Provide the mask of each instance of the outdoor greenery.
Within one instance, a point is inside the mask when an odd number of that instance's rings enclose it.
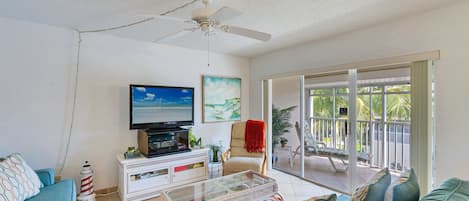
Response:
[[[280,137],[284,135],[285,133],[289,132],[289,129],[293,126],[290,122],[291,112],[298,106],[292,106],[282,109],[280,109],[273,105],[272,108],[272,136],[273,146],[277,145],[280,141]]]
[[[386,118],[390,121],[409,121],[410,119],[411,103],[409,91],[410,91],[410,85],[393,85],[384,87],[379,86],[363,87],[358,88],[357,103],[357,120],[370,120],[370,109],[371,111],[373,120],[380,119],[383,110],[382,103],[382,91],[385,90],[386,106]],[[316,117],[333,118],[333,112],[335,112],[336,118],[346,117],[339,115],[339,108],[348,108],[348,88],[328,88],[326,89],[318,89],[312,90],[314,107],[314,116]],[[336,103],[336,112],[333,106],[334,101],[333,90],[336,90],[335,105]],[[370,102],[370,96],[371,98],[371,105]]]

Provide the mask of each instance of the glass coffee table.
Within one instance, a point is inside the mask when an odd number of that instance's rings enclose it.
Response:
[[[282,197],[278,192],[278,186],[275,180],[271,178],[252,171],[246,171],[217,178],[178,187],[172,189],[164,190],[161,194],[162,200],[171,201],[272,201],[283,201]]]

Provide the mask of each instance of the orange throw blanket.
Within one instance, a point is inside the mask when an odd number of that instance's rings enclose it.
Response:
[[[245,147],[248,152],[256,152],[260,153],[264,152],[265,148],[265,125],[264,121],[258,120],[249,120],[246,122],[245,137]]]

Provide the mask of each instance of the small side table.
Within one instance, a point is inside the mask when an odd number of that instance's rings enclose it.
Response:
[[[209,162],[208,165],[208,169],[209,179],[220,177],[222,176],[222,168],[223,170],[222,163],[220,162]]]
[[[273,153],[274,158],[274,162],[276,165],[278,157],[278,152],[280,151],[287,152],[288,156],[289,164],[291,169],[293,167],[292,150],[292,146],[285,146],[283,147],[279,146],[275,146],[274,149],[274,155]]]

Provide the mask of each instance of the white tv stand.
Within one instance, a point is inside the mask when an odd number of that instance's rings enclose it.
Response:
[[[179,153],[170,155],[150,158],[124,159],[123,154],[118,154],[117,157],[119,168],[119,183],[118,187],[121,200],[126,201],[143,200],[158,196],[162,190],[168,188],[208,179],[208,155],[209,149],[205,148],[203,149],[195,149],[190,152]]]

